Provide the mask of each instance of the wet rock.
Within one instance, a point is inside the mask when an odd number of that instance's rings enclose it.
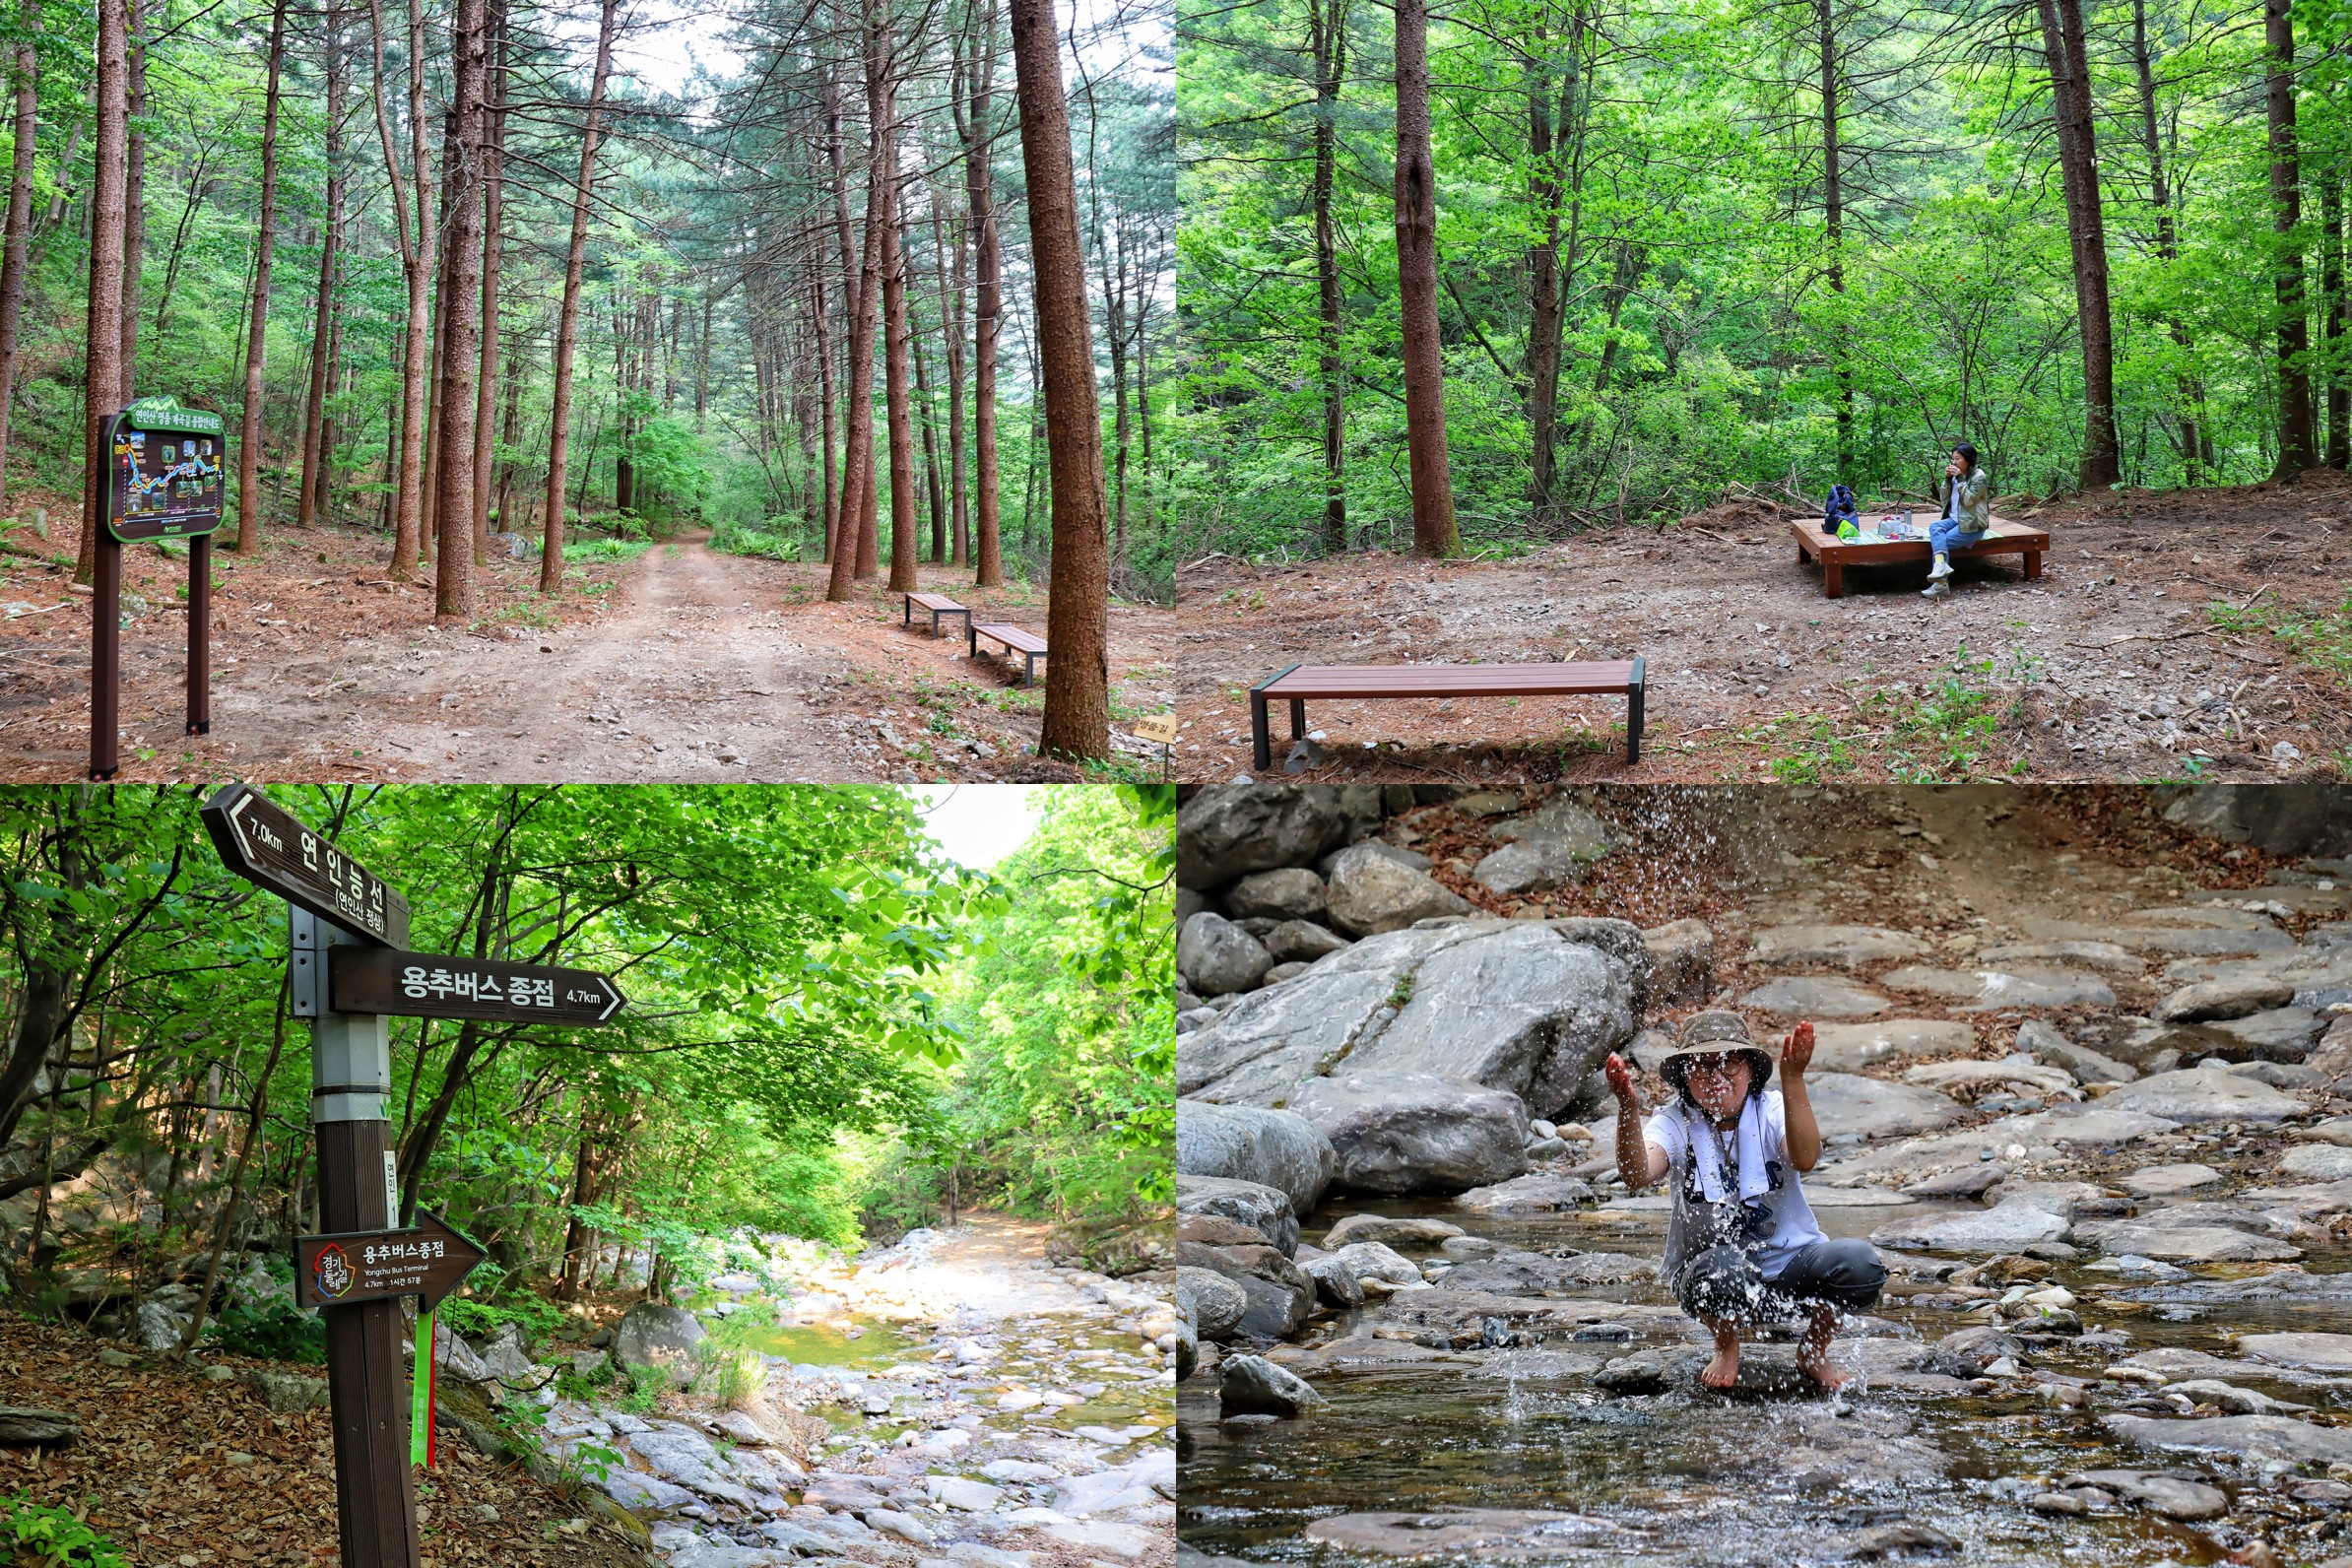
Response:
[[[1459,1194],[1454,1200],[1455,1207],[1477,1214],[1508,1215],[1552,1212],[1579,1207],[1594,1200],[1594,1189],[1578,1178],[1535,1172]]]
[[[2279,1162],[2278,1169],[2281,1174],[2311,1181],[2334,1181],[2352,1179],[2352,1147],[2316,1143],[2303,1144],[2288,1151]]]
[[[2301,1061],[2311,1050],[2329,1020],[2322,1014],[2309,1008],[2289,1007],[2265,1011],[2215,1024],[2218,1029],[2250,1044],[2271,1060]]]
[[[1525,1168],[1527,1111],[1517,1095],[1470,1081],[1420,1073],[1353,1073],[1344,1077],[1314,1079],[1300,1094],[1293,1107],[1331,1142],[1337,1160],[1334,1179],[1342,1188],[1383,1193],[1450,1192],[1487,1185],[1518,1174]]]
[[[1176,1178],[1176,1206],[1180,1213],[1216,1214],[1252,1226],[1286,1256],[1295,1252],[1300,1226],[1287,1194],[1263,1183],[1225,1178],[1179,1174]]]
[[[941,1506],[957,1511],[976,1513],[992,1511],[1006,1494],[1002,1488],[985,1482],[957,1476],[928,1475],[924,1479],[925,1490],[934,1502]]]
[[[1328,911],[1334,927],[1356,938],[1405,929],[1417,921],[1444,915],[1470,913],[1471,906],[1422,872],[1412,871],[1364,844],[1341,851],[1333,861],[1327,889]]]
[[[1904,1186],[1901,1191],[1904,1196],[1920,1199],[1978,1198],[2007,1178],[2010,1169],[1999,1161],[1981,1161]]]
[[[2228,1511],[2228,1498],[2220,1489],[2198,1480],[2166,1472],[2129,1470],[2101,1470],[2072,1473],[2059,1482],[2066,1487],[2094,1487],[2161,1517],[2186,1522],[2219,1518]]]
[[[2144,971],[2147,962],[2118,944],[2091,940],[2062,940],[2041,942],[1996,944],[1979,948],[1975,955],[1990,967],[2006,967],[2017,963],[2067,966],[2083,966],[2120,974],[2136,975]]]
[[[1954,1252],[2008,1252],[2031,1243],[2061,1240],[2069,1233],[2067,1220],[2036,1205],[2013,1200],[1982,1211],[1953,1214],[1929,1213],[1907,1215],[1872,1230],[1870,1241],[1881,1246]]]
[[[1843,1155],[1819,1168],[1822,1181],[1915,1173],[1924,1175],[1980,1162],[1987,1154],[2016,1160],[2038,1146],[2117,1146],[2177,1130],[2180,1124],[2142,1111],[2113,1108],[2112,1095],[2091,1104],[2056,1106],[2040,1112],[2008,1117],[1958,1133],[1911,1139],[1890,1146]],[[1834,1139],[1836,1131],[1825,1114],[1821,1119],[1825,1134]]]
[[[1179,1267],[1202,1269],[1220,1275],[1241,1289],[1248,1303],[1235,1332],[1239,1335],[1270,1339],[1286,1338],[1304,1325],[1315,1301],[1313,1280],[1254,1228],[1214,1215],[1182,1215],[1177,1224],[1176,1256]]]
[[[1291,1419],[1326,1402],[1310,1385],[1294,1374],[1256,1355],[1243,1354],[1226,1357],[1219,1369],[1219,1403],[1222,1415],[1268,1414]]]
[[[2126,1083],[2138,1076],[2138,1069],[2099,1052],[2071,1042],[2054,1026],[2040,1020],[2028,1020],[2018,1026],[2014,1050],[2055,1067],[2063,1068],[2081,1083]]]
[[[1592,1376],[1595,1386],[1612,1394],[1625,1396],[1663,1393],[1668,1385],[1666,1356],[1662,1352],[1645,1350],[1610,1360]]]
[[[1235,919],[1265,917],[1279,921],[1311,921],[1320,919],[1325,912],[1324,881],[1311,870],[1301,867],[1286,867],[1248,875],[1234,882],[1220,896],[1227,912]]]
[[[2096,1247],[2112,1256],[2132,1255],[2153,1259],[2189,1263],[2252,1262],[2300,1259],[2303,1251],[2283,1241],[2227,1226],[2166,1221],[2164,1209],[2132,1220],[2080,1222],[2075,1228],[2076,1239]]]
[[[2296,1097],[2225,1069],[2199,1067],[2159,1074],[2111,1091],[2099,1104],[2105,1111],[2135,1111],[2159,1116],[2177,1123],[2274,1122],[2303,1113],[2305,1106]]]
[[[1420,1217],[1350,1214],[1342,1218],[1327,1232],[1321,1244],[1327,1250],[1336,1251],[1354,1242],[1377,1242],[1389,1245],[1434,1246],[1465,1234],[1461,1227],[1440,1219]]]
[[[2200,1418],[2165,1419],[2116,1413],[2103,1418],[2103,1424],[2119,1439],[2152,1448],[2177,1451],[2233,1453],[2245,1456],[2322,1466],[2352,1462],[2352,1428],[2321,1427],[2290,1417],[2259,1415],[2234,1415]]]
[[[606,1494],[622,1507],[635,1512],[667,1512],[697,1503],[695,1493],[645,1470],[615,1466],[605,1473],[600,1483]]]
[[[1842,1018],[1871,1015],[1885,1011],[1892,1004],[1885,996],[1836,975],[1785,976],[1748,992],[1740,999],[1742,1006],[1783,1018]]]
[[[2103,1189],[2084,1182],[2043,1182],[2005,1181],[1988,1193],[1988,1200],[1994,1204],[2018,1203],[2042,1209],[2068,1221],[2087,1216],[2127,1213],[2129,1206],[2119,1200],[2108,1198]]]
[[[2295,987],[2288,982],[2255,975],[2189,985],[2167,995],[2157,1006],[2154,1015],[2163,1021],[2195,1022],[2242,1018],[2251,1014],[2286,1007],[2294,1000]]]
[[[2102,979],[2061,969],[2034,968],[1952,970],[1911,965],[1882,975],[1881,983],[1895,990],[1947,997],[1963,1005],[1962,1012],[2030,1007],[2077,1007],[2110,1008],[2116,1005],[2114,993]]]
[[[1537,1511],[1491,1509],[1448,1509],[1399,1513],[1353,1513],[1320,1519],[1305,1530],[1305,1538],[1345,1551],[1403,1558],[1431,1558],[1457,1554],[1492,1559],[1554,1554],[1617,1533],[1615,1526],[1574,1515]]]
[[[1929,1527],[1912,1522],[1879,1527],[1862,1532],[1853,1537],[1846,1554],[1855,1561],[1883,1561],[1957,1554],[1963,1547],[1960,1541]]]
[[[260,1398],[265,1406],[274,1412],[289,1413],[327,1407],[330,1404],[329,1386],[325,1379],[253,1367],[245,1372],[245,1382]]]
[[[1198,1339],[1221,1343],[1235,1337],[1249,1308],[1249,1299],[1241,1287],[1218,1272],[1183,1265],[1176,1270],[1175,1293],[1180,1305],[1189,1304]]]
[[[1093,1555],[1091,1560],[1104,1561],[1108,1556],[1131,1560],[1142,1558],[1155,1548],[1164,1549],[1165,1535],[1137,1526],[1106,1520],[1088,1520],[1045,1524],[1041,1533],[1051,1539]]]
[[[1441,1288],[1486,1291],[1512,1295],[1578,1295],[1595,1285],[1656,1279],[1659,1270],[1657,1260],[1610,1252],[1581,1253],[1563,1259],[1536,1252],[1507,1251],[1490,1258],[1459,1265],[1437,1281]]]
[[[1326,1306],[1343,1310],[1361,1306],[1367,1298],[1361,1279],[1350,1266],[1330,1256],[1313,1258],[1301,1266],[1315,1284],[1317,1300]]]
[[[1373,1241],[1356,1241],[1339,1248],[1320,1262],[1347,1270],[1358,1282],[1375,1281],[1388,1289],[1368,1292],[1378,1294],[1423,1287],[1426,1283],[1417,1266],[1381,1242]]]
[[[1321,925],[1304,920],[1284,920],[1268,932],[1263,942],[1271,957],[1278,963],[1301,962],[1311,964],[1348,947],[1348,941]]]
[[[1654,1006],[1668,1007],[1712,997],[1716,989],[1713,931],[1701,920],[1681,919],[1642,932],[1642,939],[1651,958],[1651,998]]]
[[[1311,1211],[1331,1180],[1336,1160],[1328,1141],[1313,1126],[1291,1111],[1180,1099],[1177,1109],[1177,1169],[1182,1174],[1251,1182],[1280,1190],[1288,1196],[1295,1215]]]
[[[1495,893],[1507,895],[1544,890],[1581,882],[1590,859],[1562,843],[1539,839],[1529,839],[1507,844],[1482,857],[1472,869],[1471,879]]]
[[[1919,956],[1927,952],[1927,945],[1910,934],[1877,927],[1825,925],[1794,925],[1763,928],[1754,934],[1749,961],[1766,964],[1799,962],[1847,965]]]
[[[1196,889],[1211,888],[1250,872],[1309,864],[1342,837],[1347,828],[1338,793],[1328,787],[1283,783],[1210,786],[1198,792],[1179,809],[1177,831],[1179,886]]]
[[[2218,1182],[2221,1174],[2209,1166],[2198,1163],[2178,1163],[2142,1168],[2119,1178],[2119,1184],[2131,1197],[2145,1199],[2174,1197]]]
[[[1937,1341],[1935,1348],[1941,1354],[1959,1359],[1980,1371],[2003,1357],[2014,1357],[2024,1354],[2024,1344],[2007,1331],[1993,1326],[1980,1326],[1954,1332]]]
[[[1892,1082],[1850,1074],[1808,1073],[1804,1082],[1823,1134],[1830,1139],[1873,1141],[1933,1131],[1959,1119],[1965,1112],[1952,1098],[1924,1086]]]
[[[646,1302],[629,1308],[615,1331],[614,1361],[625,1367],[659,1370],[681,1389],[690,1383],[699,1371],[700,1346],[708,1336],[701,1323],[686,1309]]]
[[[1858,1023],[1817,1025],[1813,1073],[1855,1073],[1899,1055],[1927,1060],[1969,1055],[1978,1047],[1974,1028],[1965,1023],[1947,1020],[1893,1018]]]
[[[2328,1333],[2280,1333],[2242,1336],[2238,1341],[2239,1351],[2255,1359],[2286,1367],[2335,1374],[2352,1374],[2352,1335]]]
[[[1177,962],[1179,971],[1199,995],[1208,998],[1257,989],[1273,960],[1266,948],[1237,924],[1206,910],[1188,920],[1178,934]]]
[[[2193,1405],[2212,1405],[2231,1414],[2288,1414],[2310,1408],[2273,1399],[2256,1391],[2241,1388],[2221,1379],[2189,1379],[2166,1385],[2162,1391],[2167,1398],[2178,1397],[2189,1400]]]

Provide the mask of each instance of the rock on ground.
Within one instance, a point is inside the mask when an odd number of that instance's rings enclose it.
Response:
[[[691,1382],[698,1371],[699,1348],[708,1334],[693,1314],[684,1309],[647,1302],[629,1308],[616,1331],[613,1352],[615,1361],[624,1366],[659,1369],[681,1388]]]
[[[1517,1095],[1474,1082],[1422,1073],[1363,1073],[1312,1080],[1296,1100],[1296,1110],[1330,1140],[1336,1155],[1335,1185],[1353,1190],[1383,1193],[1453,1192],[1483,1186],[1517,1175],[1526,1167],[1527,1113]]]
[[[1254,1227],[1286,1256],[1294,1252],[1299,1236],[1299,1223],[1288,1196],[1280,1190],[1259,1183],[1226,1178],[1194,1176],[1180,1173],[1176,1179],[1176,1206],[1180,1212],[1223,1215]]]
[[[1406,928],[1419,920],[1470,912],[1471,905],[1425,874],[1403,866],[1366,844],[1343,850],[1332,864],[1327,890],[1327,905],[1332,924],[1345,934],[1359,938]]]
[[[2022,1201],[2010,1201],[1977,1213],[1910,1215],[1881,1226],[1870,1234],[1874,1245],[1943,1251],[2007,1253],[2035,1243],[2064,1239],[2069,1229],[2066,1219]]]
[[[2276,1122],[2305,1112],[2302,1100],[2241,1074],[2222,1069],[2198,1067],[2155,1075],[2113,1090],[2100,1101],[2101,1109],[2145,1112],[2177,1123]]]
[[[1177,936],[1177,970],[1201,997],[1213,997],[1254,990],[1274,961],[1265,947],[1238,925],[1213,912],[1204,910],[1186,921]]]
[[[1898,1056],[1928,1060],[1970,1055],[1978,1046],[1974,1029],[1966,1023],[1948,1020],[1894,1018],[1859,1023],[1818,1025],[1812,1071],[1819,1073],[1854,1073]]]
[[[1249,872],[1309,864],[1343,836],[1347,826],[1338,792],[1326,787],[1280,783],[1213,786],[1199,791],[1180,808],[1177,826],[1178,885],[1195,889],[1212,888]]]
[[[1296,1375],[1256,1355],[1243,1354],[1226,1357],[1219,1367],[1219,1402],[1223,1415],[1268,1414],[1295,1418],[1325,1401],[1312,1387]]]
[[[1295,1214],[1310,1212],[1331,1181],[1336,1159],[1327,1139],[1294,1112],[1254,1106],[1217,1104],[1186,1099],[1177,1103],[1177,1169],[1182,1174],[1246,1181],[1275,1188],[1287,1194]]]

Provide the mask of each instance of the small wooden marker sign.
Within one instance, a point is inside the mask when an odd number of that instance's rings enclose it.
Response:
[[[298,1237],[294,1246],[297,1305],[305,1308],[323,1308],[419,1295],[427,1312],[449,1295],[487,1255],[484,1250],[429,1211],[419,1210],[420,1225],[406,1229]]]
[[[1160,744],[1163,749],[1163,775],[1172,767],[1172,748],[1179,735],[1180,725],[1178,717],[1173,711],[1143,716],[1133,722],[1130,732],[1138,739]]]

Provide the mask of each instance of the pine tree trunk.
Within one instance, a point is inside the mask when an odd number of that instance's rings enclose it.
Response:
[[[483,140],[484,233],[481,295],[482,322],[473,459],[475,480],[471,526],[474,556],[477,564],[487,564],[494,448],[499,344],[498,321],[502,236],[503,150],[506,0],[490,0],[489,23],[492,43],[486,83],[485,134]]]
[[[13,397],[19,359],[20,335],[31,240],[31,207],[36,146],[38,59],[35,40],[40,14],[36,0],[25,0],[19,21],[23,35],[15,53],[12,173],[6,223],[4,247],[0,247],[0,506],[5,504]],[[278,26],[273,29],[270,123],[274,126]],[[270,142],[265,130],[265,167]],[[277,20],[282,27],[283,0]],[[265,236],[268,222],[265,194]]]
[[[1530,323],[1526,362],[1526,405],[1532,447],[1530,500],[1539,525],[1552,515],[1556,464],[1557,404],[1564,315],[1559,273],[1560,202],[1563,185],[1557,165],[1563,137],[1552,122],[1551,70],[1540,32],[1534,41],[1538,52],[1525,63],[1529,119],[1530,196],[1541,229],[1529,248]]]
[[[835,464],[836,413],[834,402],[831,335],[824,280],[824,267],[821,252],[811,266],[812,316],[817,362],[817,391],[820,404],[822,449],[821,456],[823,552],[819,559],[828,566],[833,560],[838,514],[837,473]]]
[[[472,613],[472,526],[474,507],[474,428],[480,329],[484,158],[487,123],[487,29],[485,0],[459,0],[454,29],[452,127],[457,150],[449,208],[442,292],[445,338],[438,448],[436,616],[463,617]]]
[[[1108,756],[1106,489],[1084,255],[1081,248],[1071,143],[1052,0],[1012,0],[1010,11],[1028,202],[1039,368],[1043,382],[1051,490],[1052,540],[1048,625],[1049,658],[1039,754],[1083,758]]]
[[[2352,327],[2345,287],[2343,174],[2340,168],[2329,171],[2321,188],[2322,235],[2322,313],[2326,363],[2329,367],[2327,397],[2328,426],[2325,462],[2339,471],[2352,464],[2352,363],[2347,363],[2347,336]],[[5,427],[0,425],[0,439],[4,439]]]
[[[2278,315],[2276,343],[2279,395],[2279,451],[2273,479],[2290,482],[2318,463],[2308,358],[2310,340],[2305,297],[2304,259],[2295,235],[2301,222],[2301,206],[2291,0],[2265,0],[2266,85],[2270,185],[2277,245],[2273,279]]]
[[[120,330],[120,402],[127,405],[136,398],[137,337],[145,239],[144,179],[146,137],[136,124],[146,109],[145,17],[141,0],[127,0],[126,12],[128,76],[127,93],[124,257]]]
[[[579,313],[591,197],[602,111],[611,65],[618,0],[602,0],[595,65],[584,128],[580,165],[573,195],[571,224],[554,358],[548,478],[540,582],[541,592],[555,594],[561,588],[566,468]]]
[[[369,0],[373,63],[372,100],[402,256],[407,294],[400,388],[400,439],[394,490],[394,544],[388,574],[403,581],[414,574],[422,550],[424,435],[430,340],[429,277],[436,246],[435,212],[425,117],[424,73],[416,67],[423,54],[423,0],[409,0],[411,169],[414,179],[414,234],[384,98],[383,31],[380,0]]]
[[[887,12],[880,0],[869,0],[869,101],[877,156],[887,178],[878,189],[882,201],[882,294],[884,318],[885,381],[891,487],[891,563],[887,587],[892,594],[918,590],[917,483],[914,471],[909,375],[909,327],[900,183],[897,167],[897,134],[891,35]]]
[[[826,597],[833,602],[848,602],[856,576],[872,574],[873,531],[865,500],[874,488],[873,351],[881,300],[880,275],[886,183],[882,162],[878,156],[871,161],[863,249],[855,275],[857,285],[849,334],[849,385],[846,403],[847,428],[841,502],[843,510]]]
[[[2104,231],[2081,0],[2038,0],[2052,88],[2072,257],[2084,374],[2085,433],[2077,483],[2085,491],[2108,489],[2121,481],[2114,393],[2113,339]]]
[[[975,540],[975,586],[985,588],[1003,585],[996,394],[997,348],[1003,308],[1001,248],[990,163],[993,91],[996,67],[996,0],[988,0],[970,67],[967,115],[963,135],[967,196],[975,247],[973,434]]]
[[[100,526],[100,499],[106,467],[101,438],[104,422],[119,408],[127,121],[127,23],[124,0],[98,0],[95,69],[95,140],[89,213],[91,229],[87,298],[83,505],[77,582],[93,583]]]
[[[913,377],[914,398],[923,444],[927,513],[930,531],[930,559],[937,564],[947,560],[947,514],[931,385],[924,357],[921,333],[910,324],[908,340]]]
[[[1847,289],[1843,263],[1844,203],[1840,99],[1834,0],[1816,0],[1823,153],[1825,231],[1827,254],[1826,283],[1841,301]],[[1833,371],[1836,384],[1836,443],[1839,483],[1851,482],[1855,472],[1853,373],[1848,355],[1847,331],[1842,312],[1832,334]]]
[[[1460,548],[1450,482],[1443,380],[1443,352],[1438,319],[1435,229],[1436,198],[1430,128],[1426,0],[1399,0],[1396,9],[1396,156],[1394,200],[1414,545],[1417,555],[1443,557]]]
[[[297,527],[306,531],[316,526],[321,438],[331,356],[328,352],[333,314],[335,274],[340,255],[342,179],[333,137],[330,133],[324,237],[314,299],[313,350],[303,412]],[[339,73],[330,55],[328,71],[329,126],[339,118],[340,97],[335,86]]]
[[[942,307],[942,326],[947,380],[948,501],[951,537],[951,563],[958,568],[970,565],[970,541],[966,479],[963,336],[963,306],[966,276],[965,226],[957,221],[950,247],[944,213],[948,188],[944,182],[935,188],[932,206],[934,246]],[[960,94],[961,60],[957,57],[950,89],[951,96]],[[947,271],[950,248],[953,256],[951,281]]]
[[[1316,92],[1312,188],[1318,290],[1318,371],[1321,382],[1325,548],[1334,555],[1348,547],[1344,471],[1345,370],[1340,349],[1343,320],[1333,199],[1336,178],[1339,97],[1345,66],[1345,0],[1310,0],[1310,29]],[[1538,430],[1538,451],[1548,450],[1545,434]]]

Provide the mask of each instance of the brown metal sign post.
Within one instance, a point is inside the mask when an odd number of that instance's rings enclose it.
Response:
[[[189,578],[186,734],[210,733],[209,692],[211,535],[222,522],[225,425],[218,412],[180,408],[168,397],[136,401],[104,422],[98,434],[103,463],[93,605],[90,778],[104,781],[119,772],[120,643],[122,546],[127,542],[182,538],[188,542]]]

